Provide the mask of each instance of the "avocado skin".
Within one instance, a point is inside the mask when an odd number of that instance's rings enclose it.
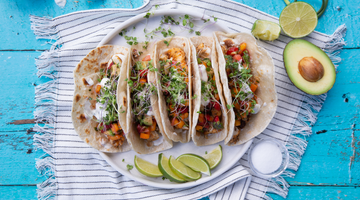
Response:
[[[325,93],[329,91],[333,86],[335,82],[336,76],[335,67],[330,59],[327,54],[318,47],[310,42],[302,39],[294,39],[288,43],[284,49],[283,56],[284,65],[289,78],[294,85],[299,89],[308,94],[313,95],[320,95]],[[313,57],[320,61],[321,60],[323,61],[322,64],[326,72],[323,78],[320,80],[311,84],[307,81],[299,74],[298,69],[298,62],[304,57]],[[303,51],[306,55],[302,56],[296,55]],[[296,67],[294,62],[296,61]]]

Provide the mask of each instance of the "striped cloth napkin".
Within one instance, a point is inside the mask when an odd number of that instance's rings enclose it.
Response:
[[[101,158],[97,151],[85,144],[78,136],[74,130],[71,119],[71,110],[74,88],[73,71],[78,62],[92,49],[112,30],[124,21],[140,13],[144,13],[158,5],[160,9],[176,9],[197,11],[221,19],[225,25],[235,32],[250,32],[253,22],[258,19],[263,19],[278,22],[278,18],[236,2],[215,0],[155,0],[145,3],[142,7],[134,10],[126,9],[109,9],[82,11],[60,16],[53,19],[31,16],[32,23],[31,27],[38,39],[46,39],[54,42],[51,49],[42,53],[40,57],[36,59],[39,77],[44,76],[54,79],[36,87],[35,94],[36,108],[33,114],[38,122],[48,121],[45,126],[35,125],[34,130],[38,132],[34,137],[34,144],[36,148],[42,149],[48,154],[37,160],[36,166],[40,172],[49,178],[38,186],[38,199],[54,198],[61,199],[197,199],[208,196],[211,200],[218,199],[270,199],[265,193],[270,192],[286,197],[289,186],[282,176],[269,180],[254,176],[250,177],[246,154],[234,167],[212,181],[192,188],[171,190],[150,187],[129,179],[115,170]],[[288,78],[283,66],[282,53],[285,46],[292,39],[282,34],[279,39],[273,42],[257,42],[270,53],[273,58],[276,69],[276,84],[278,96],[278,108],[275,116],[266,130],[254,140],[272,138],[286,143],[290,153],[290,163],[283,176],[293,177],[300,164],[301,158],[307,145],[306,141],[294,135],[311,135],[311,125],[315,123],[317,114],[320,110],[327,95],[314,96],[308,95],[297,89]],[[335,64],[341,61],[336,52],[344,45],[343,38],[346,30],[345,26],[341,26],[330,36],[315,32],[304,38],[326,51]]]

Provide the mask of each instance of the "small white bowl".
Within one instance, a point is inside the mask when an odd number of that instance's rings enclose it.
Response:
[[[277,141],[279,140],[271,139],[263,139],[265,140],[260,140],[257,142],[251,145],[250,149],[248,153],[248,160],[251,170],[257,175],[264,178],[273,178],[278,176],[282,174],[286,169],[289,163],[289,154],[287,149],[284,143]],[[268,173],[264,173],[255,168],[255,167],[253,164],[252,155],[251,157],[254,147],[264,142],[266,142],[271,143],[277,146],[279,149],[281,153],[282,159],[282,161],[280,165],[275,171]]]

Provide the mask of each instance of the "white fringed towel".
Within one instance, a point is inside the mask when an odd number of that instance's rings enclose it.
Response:
[[[38,199],[53,197],[57,199],[196,199],[209,196],[211,200],[218,199],[269,199],[265,192],[271,192],[286,197],[290,185],[281,177],[269,180],[255,176],[249,177],[249,167],[246,153],[237,165],[213,181],[193,188],[172,190],[149,187],[125,177],[116,171],[101,158],[97,151],[87,146],[74,131],[71,120],[71,110],[74,85],[73,80],[73,70],[77,64],[89,51],[97,46],[104,36],[125,20],[154,8],[157,4],[162,9],[170,9],[193,10],[221,19],[225,25],[235,32],[250,32],[253,22],[258,19],[264,19],[278,23],[278,18],[267,14],[250,7],[232,1],[206,0],[195,1],[189,0],[154,0],[137,9],[109,9],[82,11],[61,16],[53,19],[31,16],[32,29],[39,39],[56,40],[50,50],[43,53],[36,61],[39,76],[46,76],[54,80],[36,87],[35,94],[36,108],[33,114],[38,122],[45,120],[49,123],[44,127],[35,125],[34,130],[38,132],[34,137],[34,147],[43,149],[48,155],[37,160],[37,168],[43,174],[47,175],[48,179],[38,186]],[[316,121],[316,117],[327,95],[314,96],[308,95],[297,89],[290,81],[283,66],[282,52],[286,44],[293,39],[281,34],[279,39],[273,42],[258,41],[259,45],[265,48],[273,58],[276,69],[276,83],[278,98],[278,108],[275,116],[266,130],[254,140],[270,138],[286,143],[290,152],[290,161],[289,170],[297,170],[308,142],[295,136],[296,134],[307,136],[311,134],[311,127]],[[341,26],[330,36],[315,32],[304,38],[323,49],[330,57],[335,64],[341,61],[337,53],[345,43],[343,39],[346,30],[345,26]],[[294,173],[290,171],[285,171],[283,176],[293,177]]]

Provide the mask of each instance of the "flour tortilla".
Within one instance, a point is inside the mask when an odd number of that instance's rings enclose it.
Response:
[[[122,54],[126,57],[122,62],[119,80],[125,71],[129,61],[129,49],[124,47],[119,46],[105,45],[92,50],[77,66],[74,71],[74,77],[75,87],[72,111],[72,120],[75,130],[81,139],[86,142],[90,146],[103,152],[107,152],[111,153],[128,151],[131,150],[130,146],[125,139],[124,144],[118,147],[113,147],[103,133],[94,129],[98,123],[85,115],[88,109],[95,110],[96,98],[95,88],[98,83],[99,73],[100,69],[106,68],[108,62],[114,54]],[[90,79],[93,81],[93,85],[89,85],[88,80]],[[88,97],[94,99],[89,102]],[[120,125],[124,130],[123,124]],[[118,87],[119,89],[120,82],[119,81]]]
[[[193,101],[193,115],[192,138],[193,142],[198,146],[202,146],[214,144],[224,140],[228,133],[228,121],[226,105],[225,99],[224,99],[222,86],[220,82],[216,50],[215,45],[215,41],[213,37],[199,36],[190,38],[190,41],[192,50],[192,54],[193,66],[192,65],[193,83],[192,88],[193,94],[197,96]],[[198,111],[200,111],[201,101],[201,82],[199,66],[197,60],[197,55],[196,48],[202,43],[211,48],[211,52],[209,57],[211,61],[214,73],[217,90],[220,97],[220,99],[222,114],[221,122],[225,125],[223,130],[217,133],[207,135],[206,139],[202,133],[199,137],[196,133],[196,126],[198,122],[199,115]]]
[[[133,150],[140,154],[148,154],[153,153],[172,148],[173,144],[171,140],[167,137],[164,130],[163,125],[160,114],[158,99],[157,93],[151,95],[150,99],[152,107],[152,111],[154,114],[155,119],[159,128],[160,133],[163,137],[162,143],[156,146],[154,145],[149,148],[146,144],[146,140],[140,138],[140,134],[137,130],[134,119],[135,117],[132,111],[131,106],[131,93],[130,88],[128,84],[126,84],[127,90],[128,107],[126,121],[127,127],[129,127],[129,131],[126,135],[127,139],[131,146]],[[154,51],[155,47],[153,43],[149,43],[147,49],[143,49],[143,44],[134,45],[132,48],[130,58],[130,64],[127,66],[128,68],[127,78],[130,80],[131,70],[135,63],[132,59],[133,49],[135,49],[139,52],[140,50],[142,53],[139,58],[140,62],[146,55],[150,54],[152,59],[154,59]],[[156,85],[155,72],[148,71],[148,82]]]
[[[172,126],[169,118],[165,100],[163,94],[163,92],[159,89],[161,88],[160,81],[160,75],[157,73],[155,73],[155,77],[157,81],[158,94],[159,98],[159,104],[161,119],[162,120],[166,135],[173,141],[178,142],[186,143],[190,141],[191,137],[192,117],[192,94],[191,87],[192,81],[191,76],[192,78],[191,71],[191,51],[189,41],[187,38],[181,37],[173,37],[172,39],[168,38],[157,42],[155,45],[155,66],[160,72],[159,56],[163,53],[172,48],[179,48],[184,50],[189,73],[188,75],[189,81],[188,87],[189,93],[189,130],[176,129]],[[164,42],[165,40],[170,42],[169,47]]]
[[[216,40],[216,46],[218,54],[219,66],[219,70],[224,92],[224,96],[228,105],[232,105],[232,96],[228,84],[228,80],[225,67],[226,63],[220,44],[223,41],[228,38],[232,39],[237,44],[241,44],[242,42],[246,42],[250,57],[250,65],[253,75],[260,78],[260,82],[255,93],[262,100],[263,104],[260,111],[256,114],[252,114],[249,121],[244,128],[240,130],[236,130],[235,125],[235,114],[232,107],[228,112],[229,122],[229,133],[225,140],[225,144],[233,146],[242,144],[248,141],[263,132],[269,124],[275,114],[277,106],[277,97],[275,85],[275,67],[272,59],[268,52],[256,44],[256,40],[252,35],[245,33],[239,33],[227,34],[220,32],[215,32],[214,36]],[[234,144],[229,144],[229,142],[235,133],[235,131],[240,131],[239,140]]]

